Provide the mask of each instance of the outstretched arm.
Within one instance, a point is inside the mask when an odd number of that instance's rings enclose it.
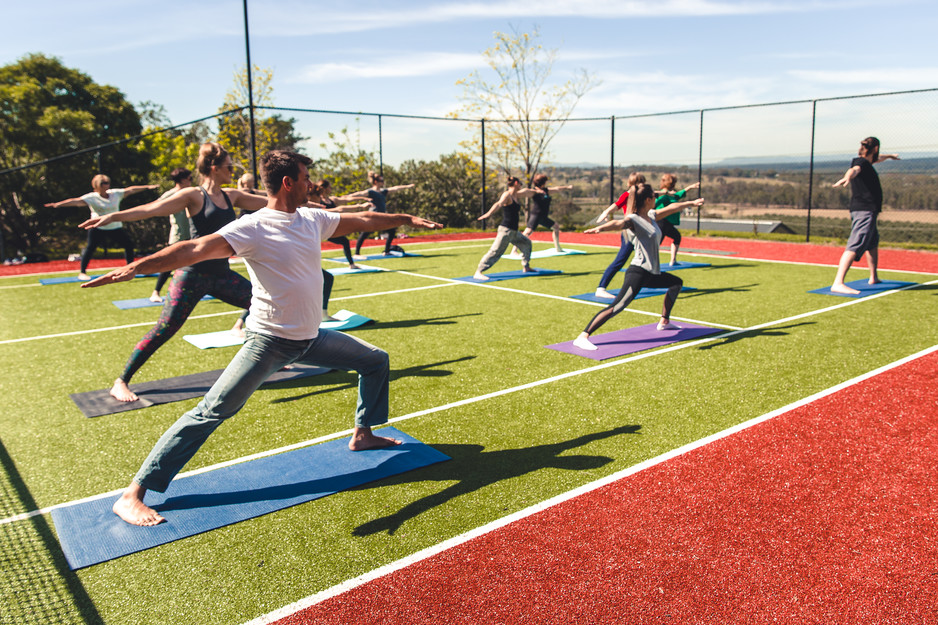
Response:
[[[259,195],[235,189],[224,189],[233,205],[244,210],[255,211],[267,206],[268,202],[268,195]]]
[[[133,185],[135,186],[124,187],[124,197],[128,196],[144,191],[150,190],[154,190],[158,189],[158,185]]]
[[[399,185],[391,187],[387,187],[386,190],[390,192],[415,188],[416,184],[408,184],[404,185]]]
[[[133,279],[136,274],[160,273],[191,265],[195,263],[207,260],[221,258],[227,258],[234,255],[234,250],[222,236],[213,233],[209,235],[190,240],[182,241],[167,247],[155,253],[114,270],[89,282],[82,284],[80,288],[90,288]]]
[[[510,191],[505,191],[498,200],[492,206],[487,212],[480,216],[477,220],[481,221],[486,219],[499,209],[510,204],[511,195]]]
[[[406,225],[418,228],[435,229],[443,228],[442,224],[407,214],[396,214],[380,213],[368,211],[364,212],[344,214],[340,214],[340,221],[332,236],[337,237],[346,235],[355,232],[369,232],[394,229]]]
[[[565,185],[563,186],[547,187],[548,192],[556,192],[566,190],[571,190],[573,189],[573,185]]]
[[[46,203],[44,206],[48,208],[71,207],[72,206],[87,206],[87,203],[83,199],[79,198],[72,198],[64,200],[58,202]]]
[[[631,216],[627,214],[623,219],[613,220],[584,231],[584,233],[593,234],[610,230],[632,229]]]
[[[656,211],[656,220],[659,221],[670,215],[682,210],[685,208],[692,206],[698,207],[702,206],[705,202],[704,198],[698,198],[691,201],[673,203],[664,208],[658,209]]]
[[[845,172],[844,176],[839,180],[832,185],[834,187],[847,186],[851,180],[857,176],[860,172],[860,166],[853,166]]]
[[[596,221],[599,223],[605,222],[609,217],[615,210],[620,208],[616,203],[612,203],[597,217]]]
[[[884,155],[880,155],[878,159],[874,162],[879,163],[883,162],[887,160],[900,160],[898,154],[886,154]]]
[[[178,192],[168,197],[125,210],[107,214],[99,217],[94,217],[81,223],[78,227],[86,229],[97,228],[115,222],[136,221],[153,217],[166,217],[174,214],[182,210],[201,205],[201,193],[195,186]]]

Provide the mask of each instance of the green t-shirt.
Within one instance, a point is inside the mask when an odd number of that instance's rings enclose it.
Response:
[[[681,201],[686,195],[686,190],[682,190],[677,192],[664,194],[657,197],[655,205],[655,210],[659,210],[668,206],[676,201]],[[680,211],[679,211],[666,217],[665,220],[675,225],[680,225]]]

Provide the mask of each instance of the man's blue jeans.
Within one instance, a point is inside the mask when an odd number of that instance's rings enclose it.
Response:
[[[239,411],[253,392],[273,373],[293,362],[344,370],[353,370],[359,372],[359,388],[355,420],[356,427],[372,427],[388,422],[389,358],[386,352],[363,341],[339,332],[320,329],[317,337],[310,340],[296,341],[248,331],[244,345],[198,405],[178,419],[159,440],[135,477],[134,482],[147,489],[164,492],[173,478],[196,452],[212,432],[226,419]]]

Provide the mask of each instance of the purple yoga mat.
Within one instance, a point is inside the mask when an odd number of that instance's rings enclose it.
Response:
[[[590,341],[599,348],[594,351],[583,350],[576,347],[569,341],[546,346],[547,348],[588,358],[599,361],[667,345],[673,343],[697,338],[721,332],[724,330],[682,322],[677,322],[681,329],[658,331],[655,323],[607,333],[591,336]]]

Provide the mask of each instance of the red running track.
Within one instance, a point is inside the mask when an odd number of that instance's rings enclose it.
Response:
[[[672,459],[508,525],[277,621],[281,625],[315,624],[592,623],[804,623],[897,624],[938,622],[938,483],[935,476],[938,453],[938,352],[934,352]]]

